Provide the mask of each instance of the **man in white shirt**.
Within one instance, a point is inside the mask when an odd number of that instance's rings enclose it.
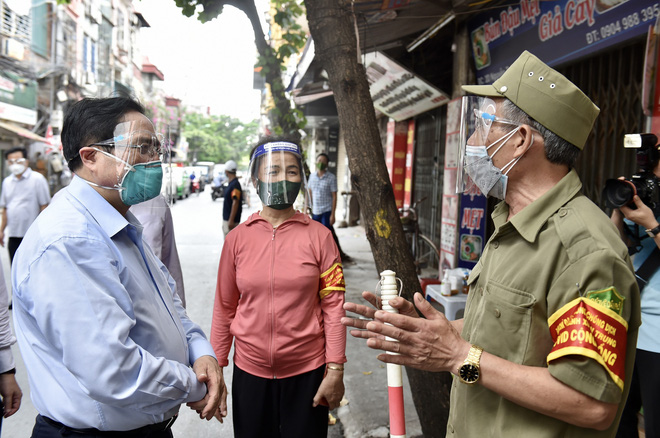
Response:
[[[2,190],[0,196],[0,206],[2,213],[0,227],[0,246],[7,244],[11,264],[13,261],[14,255],[27,230],[39,214],[50,203],[50,194],[48,184],[44,176],[30,169],[26,149],[17,147],[7,151],[6,156],[7,165],[12,174],[4,179],[2,183]]]

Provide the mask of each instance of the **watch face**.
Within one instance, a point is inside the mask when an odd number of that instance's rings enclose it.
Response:
[[[468,383],[472,383],[476,382],[479,378],[479,368],[474,365],[470,364],[464,364],[460,369],[459,373],[460,377],[464,382]]]

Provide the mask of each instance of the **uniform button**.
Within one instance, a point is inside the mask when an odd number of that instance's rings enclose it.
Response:
[[[559,211],[559,216],[561,217],[565,217],[567,215],[567,211],[563,209]]]
[[[484,291],[483,287],[479,287],[478,294],[479,292],[480,296],[483,296],[484,295]]]
[[[499,241],[495,240],[497,241],[492,242],[492,246],[495,250],[496,249],[499,247]]]
[[[500,318],[501,314],[501,311],[499,309],[496,309],[495,308],[494,313],[496,317],[496,318]]]
[[[508,89],[508,87],[506,86],[502,86],[500,89],[500,93],[502,94],[506,92]]]

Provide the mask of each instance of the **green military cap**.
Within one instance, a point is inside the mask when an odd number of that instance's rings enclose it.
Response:
[[[462,86],[463,90],[476,95],[494,97],[503,97],[507,98],[531,117],[562,138],[582,150],[600,110],[581,90],[561,74],[548,66],[528,51],[524,51],[516,61],[506,70],[502,76],[491,85],[480,85]]]

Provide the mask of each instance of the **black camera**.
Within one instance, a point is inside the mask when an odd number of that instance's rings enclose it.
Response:
[[[629,179],[608,179],[603,190],[603,197],[607,206],[611,208],[618,208],[624,206],[636,209],[633,199],[634,195],[638,195],[644,204],[651,208],[655,216],[660,215],[660,180],[653,172],[660,156],[657,136],[651,133],[642,134],[628,134],[624,136],[624,148],[636,148],[636,157],[638,172]]]

